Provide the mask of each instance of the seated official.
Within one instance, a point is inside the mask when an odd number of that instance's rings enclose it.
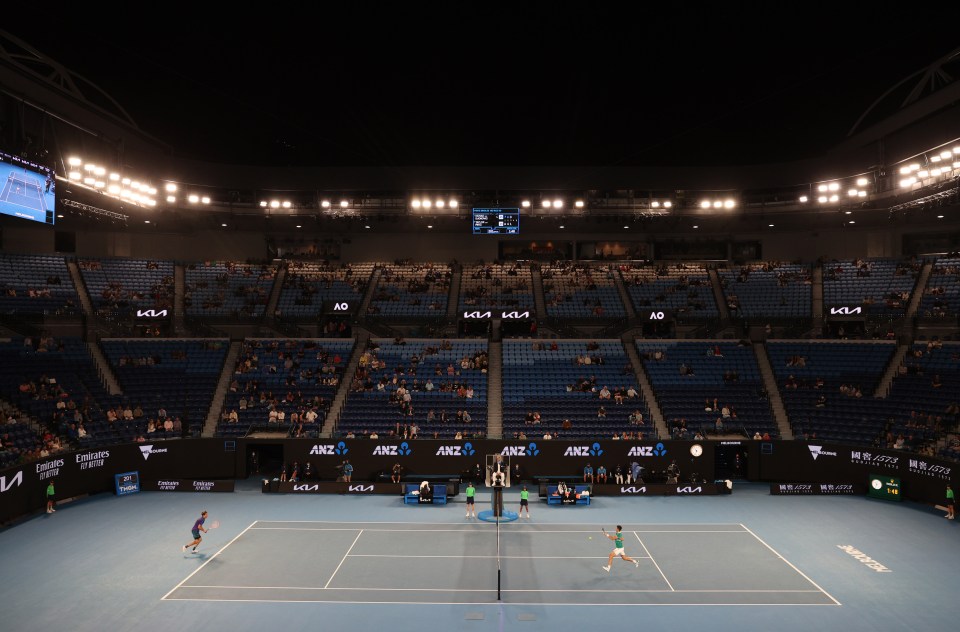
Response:
[[[427,501],[432,500],[433,495],[433,491],[428,481],[424,480],[420,485],[419,494],[421,501]]]
[[[491,482],[493,486],[503,486],[505,483],[505,479],[506,473],[504,464],[501,456],[497,455],[491,468]]]

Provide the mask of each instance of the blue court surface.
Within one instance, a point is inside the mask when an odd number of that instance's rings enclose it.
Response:
[[[532,517],[499,525],[500,602],[497,598],[497,525],[465,518],[462,497],[444,506],[404,505],[400,496],[317,496],[260,494],[258,481],[241,481],[235,494],[145,492],[127,497],[101,495],[60,505],[56,514],[40,514],[0,531],[4,559],[0,576],[3,630],[272,630],[570,630],[708,627],[713,630],[954,630],[954,585],[960,561],[957,525],[932,508],[856,497],[772,497],[764,485],[738,484],[730,496],[599,498],[589,507],[532,505]],[[223,526],[206,534],[197,554],[181,552],[194,519],[205,509]],[[599,530],[610,531],[623,524],[625,551],[640,567],[616,558],[609,573],[603,569],[613,545]],[[508,493],[505,503],[513,510],[519,501]],[[481,490],[477,505],[490,502]]]

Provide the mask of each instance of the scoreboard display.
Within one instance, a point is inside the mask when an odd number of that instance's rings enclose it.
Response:
[[[515,235],[519,234],[519,225],[520,215],[519,208],[473,208],[473,234],[498,234]]]
[[[886,500],[901,501],[902,499],[900,478],[874,475],[869,477],[868,496]]]

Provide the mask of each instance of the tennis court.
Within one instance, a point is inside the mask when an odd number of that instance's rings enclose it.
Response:
[[[742,524],[623,524],[626,554],[640,562],[640,567],[616,558],[609,574],[602,569],[613,543],[602,535],[600,524],[535,525],[524,522],[500,524],[499,538],[495,523],[448,524],[300,522],[255,521],[163,598],[226,601],[310,601],[317,602],[466,604],[495,603],[499,599],[512,604],[735,605],[835,605],[839,603]]]

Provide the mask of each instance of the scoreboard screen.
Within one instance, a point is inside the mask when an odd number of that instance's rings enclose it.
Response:
[[[519,234],[519,225],[520,215],[519,208],[473,208],[473,234],[502,234],[515,235]]]
[[[869,477],[868,496],[887,500],[902,501],[901,486],[901,482],[899,478],[884,476],[873,475]]]

